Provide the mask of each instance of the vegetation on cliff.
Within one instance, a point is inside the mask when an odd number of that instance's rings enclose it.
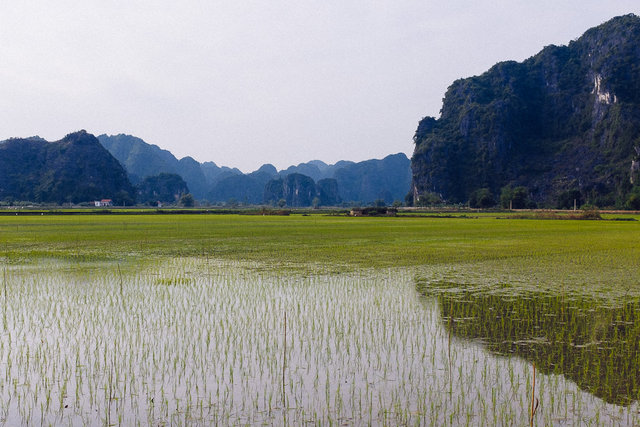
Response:
[[[539,53],[521,63],[510,61],[497,64],[482,75],[456,81],[450,86],[445,96],[440,118],[426,117],[420,121],[414,139],[416,145],[412,160],[413,182],[413,197],[417,205],[435,195],[450,202],[468,202],[479,189],[486,189],[497,203],[503,188],[525,187],[529,199],[538,206],[565,207],[567,200],[604,206],[625,206],[633,186],[632,162],[637,159],[640,141],[640,19],[633,14],[616,18],[591,30],[567,46],[547,46]]]
[[[137,199],[138,203],[142,203],[154,205],[159,202],[164,203],[175,204],[182,199],[180,198],[189,193],[189,189],[186,183],[180,176],[176,174],[161,173],[158,175],[146,177],[137,187]]]

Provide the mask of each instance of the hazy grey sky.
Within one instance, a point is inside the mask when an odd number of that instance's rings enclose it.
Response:
[[[316,158],[331,163],[341,159],[360,161],[399,152],[412,153],[412,137],[420,117],[439,114],[444,93],[453,80],[482,73],[498,61],[527,59],[548,44],[566,44],[590,28],[618,15],[640,12],[639,0],[391,0],[387,1],[335,0],[252,0],[204,1],[66,0],[48,1],[20,0],[0,3],[0,139],[38,135],[53,141],[81,128],[95,134],[129,133],[173,152],[178,158],[189,155],[200,161],[210,161],[251,171],[268,162],[280,168]]]

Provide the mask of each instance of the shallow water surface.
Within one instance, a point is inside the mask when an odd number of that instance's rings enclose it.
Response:
[[[627,342],[636,335],[626,312],[637,316],[637,305],[575,323],[580,316],[571,306],[560,306],[553,300],[512,304],[481,293],[452,292],[424,282],[411,268],[328,275],[262,271],[254,265],[190,258],[161,260],[143,267],[103,264],[89,268],[58,265],[13,267],[6,272],[0,339],[0,365],[3,376],[0,386],[0,418],[5,424],[136,425],[206,425],[335,423],[361,425],[529,425],[532,395],[538,405],[534,417],[537,424],[632,424],[640,422],[637,400],[637,376],[620,390],[612,385],[628,370],[615,364],[613,377],[600,373],[605,392],[573,370],[582,368],[589,373],[597,366],[612,372],[608,363],[628,363],[631,370],[638,364],[637,348]],[[626,355],[603,350],[602,357],[579,349],[607,341]],[[533,363],[538,367],[533,388]]]

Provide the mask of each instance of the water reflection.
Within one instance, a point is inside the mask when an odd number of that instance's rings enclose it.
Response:
[[[582,389],[610,403],[626,406],[640,398],[640,303],[636,300],[622,302],[615,306],[594,299],[579,296],[538,294],[515,295],[511,289],[480,289],[476,287],[456,284],[427,285],[418,281],[416,287],[421,293],[435,296],[439,302],[443,324],[454,336],[483,343],[491,352],[502,355],[516,355],[536,364],[539,371],[548,374],[561,374],[573,381]]]

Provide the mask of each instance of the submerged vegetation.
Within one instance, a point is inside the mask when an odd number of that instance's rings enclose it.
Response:
[[[418,281],[417,288],[423,292],[436,296],[441,309],[441,316],[445,325],[455,336],[481,343],[494,353],[505,356],[518,356],[535,364],[540,371],[546,374],[562,375],[573,381],[581,388],[610,403],[626,405],[640,399],[640,299],[608,303],[571,292],[562,294],[520,293],[507,285],[490,289],[481,286],[450,284],[431,284],[424,286]]]
[[[452,335],[449,314],[438,299],[418,297],[410,270],[396,269],[323,275],[259,271],[248,264],[191,257],[171,260],[162,257],[142,268],[130,266],[117,275],[113,266],[91,263],[80,269],[69,269],[62,263],[34,266],[12,266],[6,269],[0,356],[5,380],[0,383],[1,419],[8,424],[191,424],[257,424],[298,425],[308,422],[324,424],[437,425],[517,425],[528,419],[533,373],[526,357],[495,357],[456,331]],[[534,417],[541,424],[608,424],[619,422],[630,424],[640,422],[637,403],[622,407],[600,399],[565,375],[536,375],[536,398],[542,402]]]
[[[256,424],[503,425],[530,424],[532,397],[540,403],[533,416],[535,424],[638,424],[639,349],[637,320],[640,308],[639,221],[547,221],[494,217],[479,213],[469,216],[354,217],[313,215],[148,215],[0,216],[0,259],[2,266],[0,352],[0,409],[0,420],[8,424]]]

